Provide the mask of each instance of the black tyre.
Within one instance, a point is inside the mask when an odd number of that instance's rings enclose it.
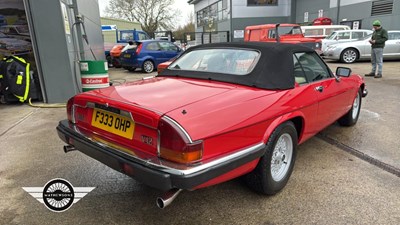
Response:
[[[361,87],[358,91],[356,96],[353,102],[353,104],[350,110],[343,116],[338,120],[338,123],[343,126],[352,126],[357,123],[359,116],[361,108],[362,96],[362,92]]]
[[[297,146],[298,140],[296,128],[291,121],[287,121],[276,128],[271,135],[266,146],[266,151],[264,155],[260,160],[256,168],[251,173],[247,174],[244,178],[248,186],[256,192],[268,195],[274,195],[285,187],[293,170],[297,151]]]
[[[347,48],[349,49],[345,49],[341,54],[340,58],[341,62],[348,63],[352,63],[356,61],[358,59],[359,55],[358,51],[356,49],[352,48]]]
[[[148,73],[149,73],[153,72],[155,67],[154,68],[154,64],[151,60],[147,60],[143,62],[142,68],[143,72]]]
[[[113,67],[112,59],[110,55],[107,55],[106,58],[108,65],[108,67],[111,67],[109,68]]]

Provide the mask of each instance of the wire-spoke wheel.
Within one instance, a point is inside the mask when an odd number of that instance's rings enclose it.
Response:
[[[244,178],[248,186],[255,191],[263,194],[272,195],[277,193],[285,187],[293,170],[296,156],[298,138],[296,129],[292,121],[287,121],[276,128],[270,136],[265,148],[266,148],[265,154],[260,160],[256,168],[251,173],[247,174]]]
[[[285,176],[290,168],[291,160],[293,153],[293,143],[292,139],[290,135],[286,133],[283,133],[279,138],[276,144],[272,154],[271,165],[271,171],[272,179],[277,182],[281,181]]]

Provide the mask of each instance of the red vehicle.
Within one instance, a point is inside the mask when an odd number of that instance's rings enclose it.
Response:
[[[329,125],[336,121],[345,126],[352,126],[358,121],[362,97],[367,94],[363,78],[358,75],[352,75],[349,68],[338,67],[335,75],[314,50],[303,46],[289,44],[253,42],[249,43],[219,43],[196,46],[187,50],[157,76],[125,84],[78,94],[69,100],[67,106],[67,119],[60,122],[57,128],[59,137],[67,144],[64,148],[65,152],[77,150],[149,186],[165,191],[165,195],[157,199],[157,203],[160,208],[167,206],[181,190],[194,190],[210,186],[242,176],[250,188],[262,194],[272,195],[284,188],[292,172],[295,161],[297,145],[302,143]]]
[[[278,42],[296,44],[300,44],[311,48],[315,50],[320,53],[321,49],[321,40],[313,38],[306,38],[302,32],[300,25],[294,24],[266,24],[262,25],[246,26],[245,31],[244,41],[272,42]]]
[[[110,52],[111,61],[114,67],[119,68],[121,67],[120,57],[121,53],[125,46],[123,45],[118,45],[120,44],[113,46]]]

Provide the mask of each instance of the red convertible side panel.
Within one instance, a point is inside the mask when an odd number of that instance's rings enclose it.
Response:
[[[316,127],[318,107],[316,91],[311,87],[307,85],[284,91],[272,91],[262,90],[245,87],[238,87],[218,96],[214,96],[196,103],[182,107],[166,114],[182,125],[194,140],[200,139],[205,140],[204,160],[223,155],[241,148],[263,142],[266,143],[269,136],[276,127],[283,122],[298,116],[300,121],[304,121],[302,135],[300,139],[301,142],[307,139],[317,132]]]
[[[347,112],[350,108],[356,94],[357,89],[354,88],[354,85],[349,84],[350,79],[344,79],[338,82],[334,78],[330,78],[312,84],[315,88],[322,87],[322,91],[317,93],[319,103],[318,112],[317,125],[316,129],[321,130],[333,123],[339,118]]]

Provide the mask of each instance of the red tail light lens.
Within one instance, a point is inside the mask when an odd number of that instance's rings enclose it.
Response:
[[[142,44],[140,43],[136,49],[136,54],[138,55],[140,52],[142,48]]]
[[[73,116],[73,111],[74,97],[73,97],[69,99],[67,103],[66,110],[67,108],[67,117],[69,121],[73,123],[75,122]]]
[[[160,147],[159,151],[160,157],[175,162],[187,164],[196,162],[201,160],[203,152],[203,141],[191,142],[185,131],[172,121],[166,118],[162,118],[159,123],[158,127],[160,138]]]

